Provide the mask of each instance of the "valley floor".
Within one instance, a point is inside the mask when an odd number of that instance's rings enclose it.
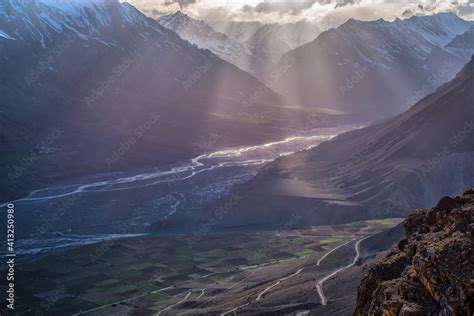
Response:
[[[17,267],[16,294],[17,299],[16,314],[27,315],[40,310],[45,315],[55,314],[108,315],[186,315],[209,314],[213,315],[256,314],[310,313],[318,309],[318,315],[331,314],[347,315],[348,307],[340,308],[341,299],[346,304],[346,295],[352,296],[347,302],[351,302],[356,298],[353,288],[361,277],[361,259],[370,257],[373,253],[364,248],[364,237],[375,235],[398,224],[400,219],[360,222],[335,226],[320,226],[298,230],[284,230],[268,232],[202,235],[199,239],[182,236],[169,237],[147,236],[110,240],[57,254]],[[335,278],[345,275],[346,284],[331,285]],[[317,283],[323,279],[320,287],[323,294],[317,292]],[[327,300],[327,305],[323,305],[320,299],[324,296]],[[349,271],[359,271],[355,276]],[[343,290],[347,285],[348,291]]]

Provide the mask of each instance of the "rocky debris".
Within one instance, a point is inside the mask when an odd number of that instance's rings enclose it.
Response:
[[[405,235],[391,251],[386,258],[372,267],[359,284],[356,308],[353,314],[358,316],[377,315],[391,316],[400,315],[406,316],[411,315],[474,315],[474,259],[473,246],[474,224],[474,187],[462,195],[454,198],[444,196],[433,209],[417,209],[404,221]]]

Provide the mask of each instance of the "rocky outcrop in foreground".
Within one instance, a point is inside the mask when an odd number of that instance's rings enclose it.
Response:
[[[406,234],[386,258],[372,267],[359,284],[356,308],[353,314],[358,316],[375,315],[465,315],[469,316],[474,314],[474,259],[473,246],[474,224],[474,187],[460,196],[453,198],[445,197],[440,200],[437,206],[431,209],[418,209],[408,216],[404,224]]]

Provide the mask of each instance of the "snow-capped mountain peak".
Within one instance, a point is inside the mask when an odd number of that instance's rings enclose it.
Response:
[[[256,74],[248,62],[253,59],[250,49],[245,45],[237,41],[222,33],[216,31],[210,26],[203,21],[197,20],[179,11],[158,18],[156,21],[164,27],[177,33],[182,38],[202,49],[208,49],[223,59],[251,73]]]
[[[163,26],[178,33],[183,38],[197,45],[202,48],[208,48],[208,42],[215,40],[233,42],[227,36],[221,33],[217,32],[203,21],[197,20],[179,11],[174,13],[157,18],[157,22]]]
[[[44,49],[57,35],[67,31],[71,31],[79,35],[82,39],[97,40],[109,45],[117,44],[107,35],[106,31],[115,21],[128,22],[130,27],[145,27],[149,25],[149,19],[128,3],[121,3],[115,0],[35,0],[26,2],[18,0],[5,0],[0,5],[0,29],[10,36],[28,42],[39,42]]]
[[[336,108],[345,112],[364,113],[379,118],[405,111],[423,97],[432,92],[440,85],[450,80],[463,65],[474,51],[471,34],[467,33],[473,22],[463,20],[453,14],[439,14],[439,15],[415,17],[403,20],[399,19],[392,21],[379,20],[366,22],[351,19],[337,28],[324,32],[315,40],[286,53],[281,60],[280,65],[292,57],[296,62],[288,73],[273,86],[278,91],[293,97],[296,101],[311,104],[316,100],[323,106]],[[448,48],[444,46],[451,41]]]
[[[469,30],[473,23],[462,19],[453,13],[440,13],[427,16],[414,16],[404,21],[406,25],[418,33],[431,43],[440,47],[445,45],[451,41],[455,37]]]

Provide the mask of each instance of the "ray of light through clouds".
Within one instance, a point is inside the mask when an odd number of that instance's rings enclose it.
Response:
[[[426,0],[422,1],[400,0],[297,0],[290,1],[269,0],[127,0],[150,16],[155,17],[180,10],[196,18],[209,21],[215,20],[257,21],[267,23],[274,23],[295,22],[302,19],[306,19],[312,22],[320,23],[323,28],[335,27],[351,18],[363,20],[375,20],[381,18],[388,20],[392,20],[398,17],[405,18],[414,15],[428,15],[440,12],[454,12],[465,19],[474,20],[474,0]]]

